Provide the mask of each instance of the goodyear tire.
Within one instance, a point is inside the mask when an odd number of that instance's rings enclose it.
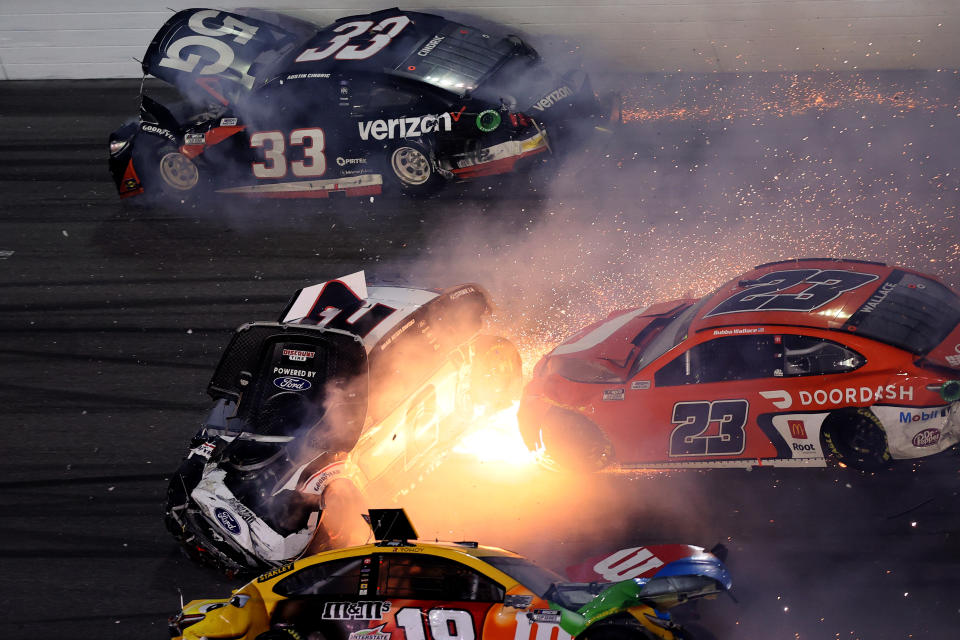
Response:
[[[176,148],[169,144],[158,145],[141,143],[137,145],[135,139],[133,153],[134,167],[139,176],[144,188],[145,203],[159,202],[170,203],[187,202],[196,197],[201,189],[197,188],[205,182],[196,163],[184,155]]]
[[[606,437],[592,421],[578,413],[559,407],[552,407],[546,414],[540,427],[544,447],[548,462],[563,470],[592,472],[597,471],[609,465],[613,460],[613,449]]]
[[[885,468],[890,464],[891,460],[884,428],[875,415],[867,409],[858,409],[832,413],[827,419],[821,432],[821,439],[824,450],[833,456],[837,461],[854,468],[865,471],[873,471]]]
[[[476,353],[471,372],[471,392],[474,403],[492,411],[506,408],[519,399],[522,386],[522,362],[519,352],[509,340],[494,336],[480,336],[475,345]]]
[[[388,181],[402,193],[414,196],[427,196],[435,193],[444,182],[444,178],[437,173],[432,152],[427,146],[417,142],[404,141],[388,149],[386,157],[386,170]]]

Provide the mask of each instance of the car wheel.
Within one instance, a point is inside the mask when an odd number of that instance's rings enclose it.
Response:
[[[369,538],[370,530],[364,521],[362,515],[366,511],[364,497],[351,481],[343,479],[334,480],[322,493],[322,510],[319,523],[310,542],[307,546],[304,555],[308,555],[331,549],[336,549],[363,544]]]
[[[158,174],[165,188],[177,192],[189,192],[199,183],[200,174],[197,165],[189,158],[178,151],[168,151],[162,155],[159,161]]]
[[[858,409],[832,413],[828,417],[821,431],[822,447],[840,462],[851,467],[866,471],[872,471],[884,468],[890,464],[891,460],[884,428],[875,415],[867,409]]]
[[[510,341],[500,337],[490,336],[480,336],[475,345],[476,353],[471,372],[471,395],[474,403],[492,410],[499,410],[509,406],[519,399],[522,386],[522,362],[519,352]]]
[[[421,144],[407,142],[396,146],[388,151],[387,161],[388,175],[392,183],[398,187],[401,192],[411,195],[422,196],[429,195],[437,190],[442,183],[444,179],[436,173],[430,150]]]
[[[611,443],[594,423],[581,414],[555,406],[548,410],[540,427],[541,435],[548,464],[553,463],[562,470],[581,471],[597,471],[609,465],[613,460],[613,449]]]

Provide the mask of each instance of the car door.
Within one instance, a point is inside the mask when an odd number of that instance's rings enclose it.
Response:
[[[496,640],[513,639],[516,627],[514,617],[505,618],[501,624],[490,626],[489,621],[500,617],[505,595],[504,587],[479,571],[452,559],[421,553],[397,553],[375,554],[377,577],[376,597],[391,602],[390,611],[383,631],[391,634],[392,640]]]
[[[759,329],[750,329],[751,333],[713,336],[690,345],[680,353],[666,356],[645,369],[631,382],[630,393],[635,405],[639,399],[646,407],[652,423],[644,427],[643,437],[635,437],[636,444],[628,452],[618,448],[618,457],[632,456],[635,461],[703,462],[773,457],[777,454],[769,439],[757,430],[751,402],[755,399],[758,380],[783,376],[782,347],[777,336],[767,334]]]

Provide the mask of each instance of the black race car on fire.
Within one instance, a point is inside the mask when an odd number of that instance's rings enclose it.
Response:
[[[355,196],[380,194],[384,189],[410,193],[429,193],[451,180],[507,173],[552,154],[558,145],[573,146],[576,135],[607,123],[615,111],[612,95],[608,109],[602,109],[585,73],[576,69],[560,76],[548,70],[535,50],[516,36],[494,36],[436,15],[392,9],[343,18],[323,28],[289,16],[251,9],[246,15],[209,9],[187,9],[170,18],[150,43],[142,64],[143,72],[173,86],[181,99],[166,105],[142,93],[139,116],[110,135],[110,167],[121,198],[149,194],[179,198],[209,192],[278,198],[326,198],[335,192]]]

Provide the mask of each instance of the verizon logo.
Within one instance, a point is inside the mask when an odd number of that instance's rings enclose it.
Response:
[[[360,138],[365,141],[371,138],[377,140],[418,137],[422,135],[441,131],[448,132],[452,129],[453,118],[449,112],[438,115],[415,116],[401,118],[383,119],[358,123]]]

